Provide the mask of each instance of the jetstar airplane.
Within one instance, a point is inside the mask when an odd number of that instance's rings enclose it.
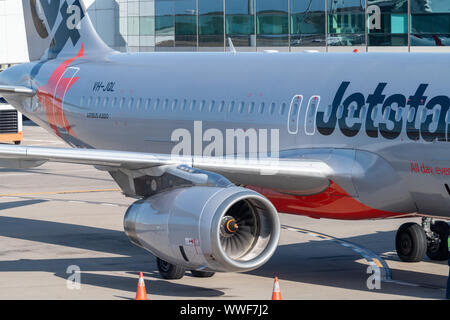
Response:
[[[260,267],[274,254],[281,233],[278,212],[332,219],[376,219],[412,216],[424,217],[422,225],[408,222],[399,228],[396,239],[397,254],[404,261],[421,261],[426,254],[432,259],[448,259],[447,240],[449,225],[442,220],[450,219],[450,100],[448,91],[450,55],[442,53],[428,54],[379,53],[375,54],[289,53],[237,53],[233,50],[222,53],[119,53],[106,46],[96,33],[82,3],[78,0],[43,1],[23,0],[28,45],[31,62],[9,68],[0,74],[0,91],[7,101],[35,122],[68,143],[72,148],[54,148],[0,145],[0,164],[5,167],[30,168],[51,161],[92,165],[111,174],[126,196],[139,199],[127,210],[124,220],[125,232],[133,243],[146,249],[157,257],[159,270],[164,278],[181,278],[187,269],[197,276],[210,276],[217,271],[246,271]]]

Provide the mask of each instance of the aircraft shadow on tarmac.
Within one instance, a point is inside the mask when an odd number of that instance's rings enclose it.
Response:
[[[2,254],[0,250],[0,272],[23,271],[38,271],[51,272],[62,278],[67,279],[66,268],[70,265],[78,265],[82,271],[82,283],[96,286],[135,292],[138,272],[143,271],[147,276],[155,278],[151,283],[151,293],[164,296],[199,297],[218,297],[224,295],[223,288],[212,289],[182,284],[181,282],[162,280],[158,274],[154,257],[146,251],[131,244],[122,231],[47,221],[13,217],[0,217],[0,236],[26,240],[119,255],[114,257],[59,259],[21,259],[13,261],[1,261]],[[249,274],[271,278],[277,275],[280,279],[298,282],[300,291],[302,283],[356,290],[367,291],[366,282],[369,275],[366,272],[367,266],[357,262],[362,257],[348,249],[330,241],[311,240],[307,242],[285,245],[280,245],[273,258],[260,269],[249,272]],[[392,273],[395,280],[410,279],[418,279],[426,284],[431,284],[428,289],[403,286],[382,282],[382,288],[377,293],[398,295],[422,298],[437,298],[444,295],[443,291],[447,278],[443,276],[413,271],[398,270],[394,269]],[[383,250],[392,251],[394,231],[381,232],[344,239],[359,244],[381,244]],[[96,272],[126,272],[131,277],[105,275]],[[199,279],[199,282],[215,280]],[[377,253],[381,251],[368,247]],[[333,252],[332,256],[326,253]]]
[[[47,200],[25,200],[21,201],[16,201],[4,203],[0,203],[0,211],[3,210],[21,207],[25,206],[32,205],[40,203],[47,202]]]
[[[136,292],[137,280],[140,271],[144,271],[144,275],[155,278],[151,282],[151,294],[165,296],[190,297],[194,296],[201,297],[217,297],[225,294],[220,289],[211,289],[163,280],[159,276],[154,257],[148,252],[131,244],[124,233],[120,231],[54,222],[12,217],[0,217],[0,236],[33,241],[49,244],[119,255],[115,257],[83,258],[63,259],[21,259],[13,261],[1,261],[2,253],[0,249],[0,277],[2,272],[15,271],[38,271],[53,272],[56,276],[66,279],[70,276],[66,272],[68,265],[78,265],[81,270],[82,284],[103,287],[132,292]],[[131,276],[107,275],[94,272],[116,272],[124,271]]]
[[[364,291],[370,291],[367,287],[367,279],[371,275],[367,273],[368,265],[360,262],[365,260],[360,255],[348,248],[343,247],[336,243],[331,241],[310,240],[310,242],[286,245],[280,245],[275,254],[268,263],[259,269],[248,272],[254,275],[266,277],[272,277],[277,276],[281,279],[302,283]],[[381,290],[374,290],[378,293],[423,298],[444,298],[447,277],[429,273],[425,270],[421,272],[391,268],[392,280],[414,283],[418,287],[408,286],[385,282],[381,283]],[[396,231],[380,232],[341,239],[359,245],[376,253],[388,252],[393,250]],[[388,257],[385,261],[393,260],[401,261],[396,255]],[[447,262],[435,262],[427,259],[427,263],[446,264]]]
[[[23,173],[21,174],[28,173],[39,174],[51,176],[55,176],[69,178],[74,178],[74,176],[69,174],[57,173],[53,172],[49,170],[44,167],[44,168],[22,169],[3,169],[5,168],[0,169],[0,173]],[[85,175],[77,174],[76,178],[79,179],[91,180],[100,181],[104,181],[109,182],[113,181],[112,178],[108,178],[94,177]],[[8,185],[1,185],[0,183],[0,187],[8,188]]]

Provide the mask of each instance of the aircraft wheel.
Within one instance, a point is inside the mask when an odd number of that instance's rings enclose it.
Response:
[[[417,262],[422,261],[425,255],[427,248],[427,241],[426,234],[424,230],[419,224],[415,223],[404,223],[398,230],[396,236],[396,246],[397,254],[402,261],[407,262]]]
[[[184,276],[185,272],[185,270],[182,266],[171,264],[159,258],[157,258],[157,265],[160,275],[165,279],[171,280],[180,279]]]
[[[15,146],[16,145],[20,145],[21,143],[21,141],[14,141]]]
[[[195,277],[204,278],[208,278],[214,276],[215,272],[202,271],[192,270],[191,269],[191,274]]]
[[[431,243],[429,244],[426,255],[432,260],[444,261],[449,259],[448,243],[448,239],[450,230],[450,226],[446,222],[442,221],[437,221],[430,226],[431,231],[436,235],[436,239]]]

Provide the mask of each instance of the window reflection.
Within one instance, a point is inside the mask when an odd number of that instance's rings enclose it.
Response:
[[[215,47],[224,45],[224,13],[223,0],[198,0],[199,10],[199,46],[204,46]]]
[[[291,46],[325,46],[325,1],[321,0],[291,0],[290,4],[291,6],[290,10],[291,14],[290,22],[291,24]]]
[[[371,46],[408,46],[409,41],[412,46],[443,46],[450,45],[450,0],[220,0],[119,0],[118,5],[118,28],[116,38],[117,46],[122,47],[125,40],[131,52],[151,50],[174,50],[167,47],[191,47],[190,51],[198,47],[219,47],[228,46],[226,38],[230,37],[236,47],[262,47],[279,46],[283,47],[344,46],[366,45]],[[407,17],[409,3],[411,8],[411,17]]]
[[[231,37],[235,46],[255,46],[256,44],[254,33],[255,33],[254,4],[254,0],[227,0],[225,9],[226,13],[226,36]]]
[[[447,0],[411,0],[411,45],[416,46],[446,46],[450,45],[450,2]]]
[[[197,9],[196,0],[175,0],[175,46],[180,46],[197,47]]]
[[[156,0],[155,3],[155,47],[174,47],[175,22],[174,16],[175,12],[175,0]]]
[[[370,46],[407,46],[408,44],[407,36],[408,30],[408,4],[407,0],[368,0],[368,35],[369,33],[368,41]]]
[[[288,0],[279,0],[275,1],[271,0],[259,0],[256,2],[257,16],[257,46],[287,46],[288,44],[289,23],[288,14]]]
[[[344,46],[365,45],[365,0],[328,0],[328,33],[329,35],[327,41],[329,46]]]

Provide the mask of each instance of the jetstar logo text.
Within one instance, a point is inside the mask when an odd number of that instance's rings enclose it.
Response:
[[[379,83],[371,94],[366,97],[363,93],[358,92],[347,94],[350,82],[342,82],[336,94],[332,103],[326,110],[318,111],[316,117],[316,126],[320,134],[328,136],[334,133],[337,127],[346,137],[353,137],[363,132],[369,137],[374,138],[383,137],[390,140],[399,138],[403,131],[407,138],[413,141],[423,140],[428,142],[441,141],[450,141],[450,97],[443,95],[428,97],[426,92],[429,86],[428,84],[420,84],[414,93],[408,96],[401,94],[393,94],[388,96],[384,93],[388,83]]]

